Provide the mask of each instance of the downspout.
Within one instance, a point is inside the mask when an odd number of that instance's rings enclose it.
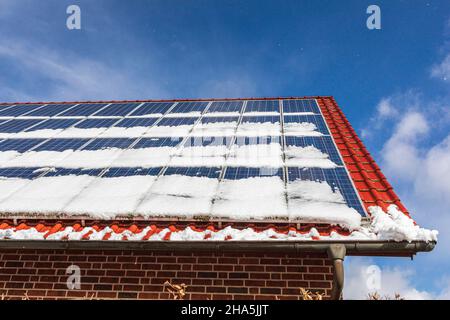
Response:
[[[343,263],[346,253],[346,249],[345,245],[341,244],[331,244],[327,250],[328,256],[332,262],[333,266],[333,282],[332,286],[331,297],[330,295],[331,300],[340,300],[342,297],[342,293],[344,285],[344,267]]]

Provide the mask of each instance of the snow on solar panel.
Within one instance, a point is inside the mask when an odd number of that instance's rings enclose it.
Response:
[[[337,165],[342,165],[342,161],[338,153],[330,136],[312,137],[304,137],[286,136],[285,139],[286,146],[285,149],[286,157],[289,158],[294,159],[296,154],[303,153],[308,160],[313,160],[313,165],[321,158],[325,160],[330,159],[328,160]],[[287,161],[288,165],[292,165],[301,166],[292,162]]]
[[[201,117],[200,122],[195,125],[190,135],[197,136],[209,137],[218,136],[232,136],[235,134],[239,118],[234,116],[230,117]]]
[[[305,135],[320,135],[324,134],[328,135],[330,134],[323,118],[321,115],[284,115],[284,129],[285,135],[303,135],[302,132]],[[315,132],[317,134],[307,134],[309,133]]]
[[[101,218],[112,218],[122,215],[140,215],[144,217],[200,217],[250,220],[255,219],[271,219],[333,222],[352,225],[364,211],[324,120],[314,99],[287,100],[283,101],[283,119],[279,113],[279,100],[226,101],[125,103],[89,103],[76,105],[62,104],[29,106],[26,113],[14,112],[15,119],[0,121],[0,140],[0,157],[0,212],[75,215],[81,214]],[[53,117],[50,119],[34,119],[28,117]],[[339,218],[334,217],[330,212],[338,212]],[[245,104],[245,114],[239,116]]]
[[[346,203],[357,211],[362,215],[364,215],[364,211],[349,177],[346,171],[343,167],[332,169],[308,168],[309,169],[302,168],[288,167],[288,176],[290,182],[299,180],[306,181],[320,182],[325,181],[333,190],[333,192],[339,192],[344,197]]]

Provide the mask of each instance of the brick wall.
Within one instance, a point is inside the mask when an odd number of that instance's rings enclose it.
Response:
[[[303,253],[298,255],[241,253],[237,254],[223,253],[193,253],[132,251],[122,250],[118,251],[104,250],[90,251],[76,250],[26,250],[0,249],[0,295],[5,299],[39,298],[52,299],[82,298],[93,299],[121,298],[126,299],[167,299],[170,295],[163,290],[163,283],[167,280],[174,284],[184,283],[188,286],[186,299],[298,299],[300,287],[330,295],[332,281],[332,267],[325,255],[314,253]],[[81,290],[68,290],[66,284],[67,279],[66,268],[73,264],[79,265],[81,272]]]

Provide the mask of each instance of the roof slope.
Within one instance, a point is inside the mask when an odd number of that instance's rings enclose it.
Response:
[[[5,219],[0,225],[0,239],[139,240],[356,240],[436,240],[437,233],[422,229],[416,225],[332,97],[305,97],[301,98],[274,98],[88,102],[0,104],[0,211]],[[363,223],[366,216],[371,218],[371,225]]]

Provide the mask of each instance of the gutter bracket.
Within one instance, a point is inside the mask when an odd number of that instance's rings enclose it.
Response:
[[[333,262],[333,282],[331,294],[331,300],[340,300],[342,297],[342,293],[344,285],[344,267],[343,263],[346,253],[346,249],[345,245],[341,244],[331,244],[327,251],[329,259]]]

